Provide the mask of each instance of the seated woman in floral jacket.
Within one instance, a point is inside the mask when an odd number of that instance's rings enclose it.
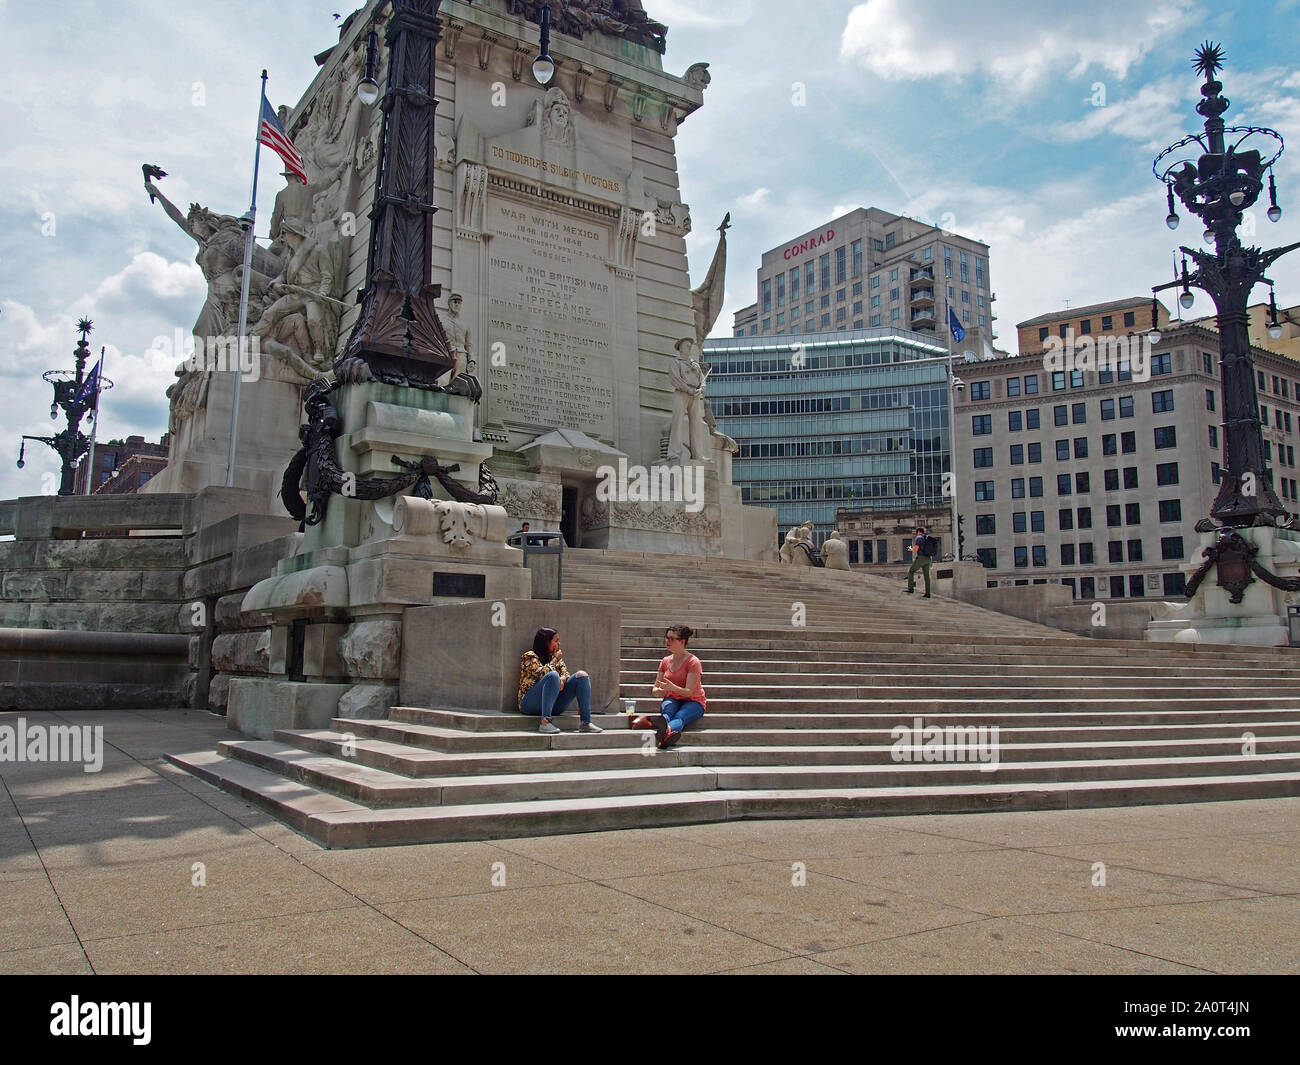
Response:
[[[554,630],[543,626],[535,635],[532,648],[521,656],[518,707],[521,713],[541,718],[538,732],[555,735],[561,731],[550,719],[563,713],[576,699],[581,721],[578,732],[599,733],[604,730],[592,723],[590,710],[591,690],[589,675],[583,670],[570,675],[563,661],[559,634]]]

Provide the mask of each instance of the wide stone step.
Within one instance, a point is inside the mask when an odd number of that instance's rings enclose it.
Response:
[[[420,805],[443,806],[483,803],[505,803],[529,799],[573,798],[714,790],[717,776],[711,769],[663,764],[630,770],[612,768],[595,774],[583,772],[559,772],[411,778],[342,759],[308,751],[279,741],[226,741],[219,746],[219,753],[368,806]]]
[[[1156,693],[1146,693],[1135,698],[1085,697],[1077,696],[1052,699],[990,698],[931,698],[921,695],[911,700],[894,698],[826,699],[803,698],[788,700],[767,698],[739,699],[708,697],[708,714],[724,714],[738,712],[763,713],[790,713],[803,711],[817,713],[865,713],[899,715],[927,715],[950,713],[985,714],[995,707],[1008,712],[1018,711],[1026,713],[1101,712],[1110,707],[1119,712],[1142,713],[1163,710],[1225,710],[1249,708],[1284,710],[1296,710],[1295,698],[1266,696],[1204,698],[1193,696],[1167,696]],[[622,698],[634,700],[637,714],[659,711],[659,697],[643,695],[634,690]]]
[[[913,672],[838,669],[833,672],[789,669],[786,663],[772,663],[773,668],[750,670],[720,670],[708,662],[705,676],[707,691],[765,683],[776,686],[793,685],[817,687],[854,685],[863,683],[856,678],[866,677],[877,686],[988,688],[1054,686],[1109,688],[1113,685],[1196,690],[1204,695],[1210,686],[1237,693],[1241,689],[1237,684],[1224,688],[1226,681],[1221,674],[1210,671],[1194,676],[1170,676],[1167,670],[1142,674],[1116,671],[1079,673],[1077,668],[1064,667],[1051,674],[998,673],[936,672],[919,667]],[[1256,689],[1269,689],[1272,694],[1300,694],[1300,679],[1291,671],[1278,670],[1275,676],[1261,677],[1251,674],[1249,680]],[[652,684],[658,668],[657,663],[641,668],[625,668],[620,674],[621,684]]]
[[[1173,686],[1204,679],[1252,685],[1257,680],[1296,682],[1297,671],[1281,666],[1267,668],[1228,666],[1217,668],[1207,665],[1180,666],[1176,674],[1159,664],[1144,665],[1131,660],[1088,665],[1086,674],[1077,663],[1036,661],[1013,664],[990,664],[982,658],[972,658],[960,662],[868,661],[861,657],[847,656],[839,661],[825,661],[818,657],[791,657],[744,660],[714,657],[703,663],[709,679],[720,675],[752,679],[770,674],[820,674],[827,677],[868,675],[880,678],[934,676],[954,680],[979,677],[981,683],[1022,678],[1088,677],[1105,681],[1110,678],[1158,680]],[[621,659],[622,676],[629,677],[655,676],[662,657],[631,655]]]
[[[263,807],[326,847],[341,848],[506,838],[762,818],[848,817],[1003,810],[1045,810],[1295,796],[1300,793],[1300,773],[1272,773],[1032,784],[983,782],[894,788],[753,790],[717,790],[709,792],[527,801],[506,803],[373,810],[207,751],[196,756],[169,756],[176,764]]]
[[[1240,688],[1203,682],[1176,688],[1112,683],[1099,685],[1051,684],[1040,681],[1021,685],[979,686],[936,683],[856,684],[830,683],[819,685],[792,678],[783,683],[739,684],[715,683],[711,678],[706,688],[709,704],[733,701],[765,701],[906,700],[945,700],[958,699],[999,700],[1011,695],[1017,703],[1028,699],[1054,703],[1084,691],[1092,698],[1115,702],[1131,701],[1140,698],[1163,699],[1171,692],[1183,692],[1201,699],[1243,699]],[[1287,701],[1300,708],[1300,687],[1294,683],[1261,690],[1269,693],[1264,698]],[[643,685],[631,685],[629,694],[639,698]]]

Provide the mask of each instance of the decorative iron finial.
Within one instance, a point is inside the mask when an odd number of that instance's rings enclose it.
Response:
[[[88,318],[84,318],[79,319],[76,327],[78,331],[83,334],[87,334],[93,330],[93,322]]]
[[[1223,67],[1226,54],[1221,46],[1207,40],[1196,51],[1193,62],[1194,68],[1208,80],[1212,79],[1215,73]]]

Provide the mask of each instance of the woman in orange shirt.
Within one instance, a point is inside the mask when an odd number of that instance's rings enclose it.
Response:
[[[667,749],[675,744],[686,727],[703,716],[707,704],[702,682],[702,667],[699,659],[687,650],[687,644],[694,632],[689,626],[677,624],[666,629],[665,646],[670,653],[661,660],[656,681],[651,692],[662,697],[661,714],[655,723],[659,749]]]

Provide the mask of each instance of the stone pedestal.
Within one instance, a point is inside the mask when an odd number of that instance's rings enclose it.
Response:
[[[1300,600],[1300,594],[1281,591],[1256,578],[1246,590],[1241,603],[1232,604],[1227,591],[1217,586],[1217,569],[1212,569],[1203,580],[1192,599],[1179,609],[1151,622],[1146,628],[1145,639],[1153,642],[1204,643],[1258,646],[1283,646],[1288,645],[1287,606]],[[1278,577],[1293,578],[1300,574],[1300,532],[1265,527],[1238,530],[1242,537],[1258,547],[1256,562]],[[1199,551],[1183,568],[1189,577],[1204,558]],[[1215,533],[1200,533],[1200,545],[1203,550],[1215,544]]]
[[[404,495],[365,500],[344,494],[330,496],[323,521],[306,529],[300,551],[280,563],[274,575],[254,586],[242,602],[242,612],[264,615],[270,625],[267,678],[230,684],[228,719],[233,728],[264,737],[278,727],[324,727],[333,716],[382,716],[398,696],[405,610],[412,607],[480,601],[485,605],[530,598],[530,580],[520,550],[506,546],[510,520],[502,507]],[[490,446],[472,441],[474,403],[465,397],[368,382],[339,389],[333,398],[346,429],[335,445],[340,467],[360,478],[402,475],[392,456],[411,461],[433,454],[444,466],[461,465],[454,477],[477,490],[479,464],[490,452]],[[437,498],[449,494],[435,481],[432,486]]]
[[[240,384],[240,406],[234,487],[251,490],[257,494],[256,513],[285,516],[278,494],[284,470],[300,446],[298,430],[304,384],[264,377]],[[233,399],[235,372],[212,372],[208,379],[206,405],[181,420],[170,440],[168,465],[140,489],[143,494],[194,493],[209,486],[225,486]]]

